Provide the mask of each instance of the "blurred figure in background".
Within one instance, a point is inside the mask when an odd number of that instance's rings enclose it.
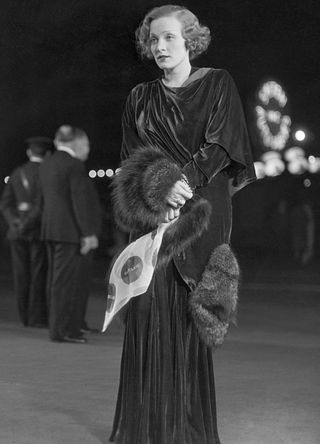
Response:
[[[290,231],[292,243],[291,245],[294,259],[301,265],[305,265],[312,259],[314,252],[314,237],[315,228],[314,217],[312,207],[309,202],[303,202],[298,204],[291,209],[290,216]]]
[[[295,177],[293,183],[292,192],[290,198],[288,201],[288,230],[290,237],[290,245],[291,253],[295,262],[299,265],[306,266],[313,258],[314,254],[315,232],[315,221],[313,205],[308,195],[308,189],[303,185],[303,180],[298,177]]]
[[[291,175],[290,188],[287,199],[288,211],[288,217],[291,252],[296,263],[303,266],[308,264],[312,259],[314,255],[315,227],[315,221],[313,205],[309,195],[309,188],[311,184],[308,171],[308,161],[305,156],[305,150],[297,145],[286,150],[284,156],[287,162],[287,169]]]
[[[40,172],[40,179],[43,196],[42,236],[47,244],[49,264],[48,286],[49,304],[49,331],[50,339],[54,341],[78,343],[82,344],[88,342],[81,331],[83,325],[88,293],[87,272],[88,254],[98,247],[98,234],[100,227],[100,209],[87,175],[84,165],[90,150],[89,141],[85,132],[81,129],[67,125],[63,125],[57,130],[54,142],[57,149],[55,153],[43,163]]]
[[[24,326],[37,327],[47,327],[46,280],[47,266],[45,245],[40,239],[41,213],[38,196],[39,192],[39,167],[52,145],[52,140],[44,137],[34,137],[27,139],[27,154],[29,161],[14,170],[4,190],[1,200],[1,210],[9,226],[7,237],[10,241],[14,285],[14,289],[17,300],[19,317]]]

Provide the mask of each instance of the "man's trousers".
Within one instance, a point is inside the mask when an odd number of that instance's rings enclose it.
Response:
[[[26,240],[19,239],[10,241],[12,264],[13,271],[14,291],[16,295],[19,317],[24,326],[43,326],[47,325],[47,309],[46,286],[47,262],[45,245],[42,241],[36,240]]]
[[[78,337],[80,334],[81,324],[84,300],[87,296],[87,281],[88,277],[85,266],[86,258],[80,254],[80,249],[79,244],[63,242],[47,242],[48,260],[49,271],[48,276],[48,285],[49,325],[49,335],[52,340],[62,340],[65,336]]]

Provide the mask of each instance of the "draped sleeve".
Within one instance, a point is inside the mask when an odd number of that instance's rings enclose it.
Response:
[[[194,185],[201,186],[211,181],[214,176],[222,169],[226,168],[232,180],[232,185],[236,188],[241,188],[256,179],[251,155],[250,146],[242,105],[237,89],[233,80],[227,71],[223,70],[215,70],[220,78],[218,82],[212,82],[211,86],[212,90],[208,97],[212,102],[210,113],[205,133],[205,141],[193,155],[192,159],[185,167],[185,171],[187,175],[196,182]]]
[[[227,170],[234,188],[239,189],[256,179],[255,176],[251,154],[248,134],[241,102],[237,89],[230,74],[225,70],[209,68],[200,68],[191,76],[186,86],[174,89],[168,89],[159,81],[137,85],[130,93],[126,102],[122,120],[123,137],[121,155],[122,160],[126,159],[133,151],[142,146],[154,145],[158,147],[181,163],[184,168],[184,172],[194,187],[201,187],[207,185],[222,170]]]

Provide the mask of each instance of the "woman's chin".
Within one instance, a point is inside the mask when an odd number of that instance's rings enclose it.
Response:
[[[166,62],[164,61],[156,61],[158,67],[163,70],[163,69],[167,69],[168,67]]]

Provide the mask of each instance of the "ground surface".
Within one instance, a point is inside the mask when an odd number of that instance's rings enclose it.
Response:
[[[316,272],[291,270],[284,271],[274,266],[273,269],[246,273],[243,278],[237,327],[232,328],[223,347],[215,352],[215,370],[219,428],[222,444],[320,444],[320,340],[320,278]],[[48,339],[46,330],[24,328],[18,323],[8,267],[4,266],[0,275],[0,444],[107,444],[111,428],[117,389],[122,337],[122,327],[115,322],[105,335],[91,334],[87,345],[80,345],[52,343]],[[92,294],[88,310],[88,321],[92,327],[101,328],[105,307],[105,303],[100,262],[96,270]]]

